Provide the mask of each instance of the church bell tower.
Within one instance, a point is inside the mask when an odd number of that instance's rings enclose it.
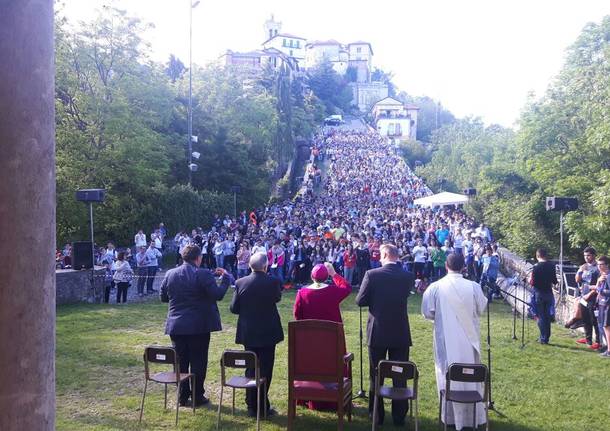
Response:
[[[272,13],[270,19],[266,20],[264,26],[265,32],[265,36],[264,40],[266,41],[277,35],[281,31],[281,27],[282,23],[277,21],[275,21],[274,16]]]

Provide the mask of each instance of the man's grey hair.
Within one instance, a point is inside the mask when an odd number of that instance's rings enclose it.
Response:
[[[250,257],[249,264],[250,268],[254,271],[265,271],[268,264],[268,258],[266,253],[262,252],[257,252]]]

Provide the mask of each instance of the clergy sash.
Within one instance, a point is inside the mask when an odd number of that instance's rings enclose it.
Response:
[[[445,290],[447,302],[451,305],[453,311],[460,325],[464,331],[468,339],[477,352],[480,353],[480,344],[479,335],[475,328],[473,314],[473,304],[467,304],[463,298],[459,294],[458,288],[453,280],[450,281],[445,279],[448,283],[448,288]]]

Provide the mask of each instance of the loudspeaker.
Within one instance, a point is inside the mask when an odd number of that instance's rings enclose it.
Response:
[[[478,193],[477,192],[475,188],[468,188],[464,189],[463,193],[468,196],[474,196]]]
[[[546,197],[546,211],[573,211],[578,209],[578,202],[577,198],[565,197]]]
[[[82,189],[76,191],[76,200],[84,202],[103,202],[105,197],[105,189]]]
[[[72,268],[76,270],[85,269],[91,269],[93,264],[92,247],[92,243],[89,241],[79,241],[77,242],[73,242],[72,247]]]

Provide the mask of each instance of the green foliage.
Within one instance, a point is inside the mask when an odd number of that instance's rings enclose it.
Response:
[[[340,75],[334,70],[330,61],[326,60],[321,62],[309,72],[309,86],[317,98],[319,98],[325,107],[327,115],[337,113],[348,112],[352,109],[351,104],[353,97],[352,91],[348,84],[349,80],[345,77]]]
[[[399,147],[402,155],[407,161],[410,167],[413,169],[415,168],[415,163],[419,161],[423,164],[430,162],[431,155],[429,150],[423,142],[417,141],[410,141],[406,141],[400,142]]]
[[[434,152],[430,164],[418,170],[433,186],[442,178],[446,178],[448,188],[457,192],[468,185],[478,188],[478,197],[469,208],[474,215],[486,221],[504,244],[518,253],[531,256],[536,246],[547,246],[556,256],[559,249],[559,214],[544,211],[545,196],[574,196],[579,199],[580,211],[567,214],[566,225],[569,243],[574,248],[567,253],[578,260],[582,246],[592,244],[603,254],[610,250],[610,200],[610,67],[610,15],[599,24],[588,24],[576,42],[568,50],[566,64],[541,99],[529,101],[522,114],[519,131],[515,135],[510,131],[496,126],[484,127],[479,121],[460,120],[434,131],[431,139]]]
[[[588,24],[574,44],[568,49],[566,65],[541,100],[530,102],[521,119],[521,128],[518,141],[518,150],[524,163],[524,168],[537,182],[547,195],[576,196],[580,202],[581,211],[568,215],[567,225],[571,245],[581,247],[589,243],[595,245],[602,252],[610,251],[610,236],[607,228],[610,223],[610,214],[607,202],[610,184],[610,67],[610,16],[606,16],[600,24]]]
[[[476,184],[478,180],[480,168],[490,164],[496,154],[504,153],[513,139],[513,134],[511,130],[496,126],[485,127],[480,119],[467,118],[442,127],[433,133],[431,145],[433,153],[430,164],[418,169],[418,173],[424,176],[431,185],[438,184],[444,178],[452,191],[457,191]]]
[[[165,71],[170,78],[173,83],[182,77],[186,71],[186,67],[185,66],[180,59],[171,54],[167,63]]]
[[[187,182],[187,145],[188,81],[184,64],[172,54],[165,65],[150,60],[144,36],[148,26],[110,6],[101,10],[96,20],[73,27],[60,15],[56,15],[57,223],[59,242],[88,238],[87,207],[74,199],[74,192],[80,188],[106,188],[107,200],[95,208],[96,238],[101,242],[112,239],[121,243],[129,242],[137,228],[148,230],[162,219],[171,228],[205,225],[209,218],[203,210],[192,207],[201,204],[208,208],[218,207],[215,202],[234,185],[242,186],[242,194],[238,199],[238,209],[245,209],[260,205],[269,199],[272,179],[281,177],[294,153],[294,136],[311,137],[314,123],[324,117],[323,108],[315,95],[305,95],[303,79],[292,75],[287,68],[267,68],[259,73],[214,65],[193,68],[193,134],[199,137],[192,150],[201,153],[198,171],[192,174],[193,190],[188,191],[174,187]],[[178,201],[162,210],[158,206],[174,192],[186,199],[191,207],[180,212],[169,211]]]
[[[425,142],[430,142],[433,132],[444,125],[452,124],[455,120],[455,116],[449,111],[442,107],[440,103],[427,96],[412,97],[405,92],[401,91],[395,97],[404,103],[413,104],[419,107],[418,115],[417,134],[417,140]]]
[[[345,77],[346,81],[351,83],[356,82],[358,73],[357,72],[357,68],[353,66],[348,66],[346,70]]]
[[[166,226],[170,233],[196,226],[208,226],[215,214],[233,214],[233,196],[229,194],[223,194],[207,191],[198,191],[187,185],[178,185],[168,188],[162,185],[158,185],[153,191],[158,198],[155,211],[158,219],[162,221],[167,220]]]
[[[375,68],[371,74],[371,81],[376,82],[382,82],[388,86],[388,95],[391,97],[395,97],[397,94],[397,90],[395,84],[393,83],[394,73],[392,72],[387,72],[379,68]]]
[[[145,31],[145,26],[116,9],[110,9],[90,25],[75,33],[57,32],[56,78],[57,204],[58,237],[63,240],[87,237],[86,207],[74,201],[74,191],[80,188],[101,187],[108,189],[107,202],[96,207],[96,223],[104,240],[110,237],[126,238],[132,235],[130,228],[140,225],[140,214],[148,211],[152,196],[150,190],[154,185],[165,180],[169,172],[169,158],[165,149],[166,137],[158,131],[168,123],[172,97],[170,88],[162,85],[165,79],[160,68],[145,61],[145,46],[138,35]]]

